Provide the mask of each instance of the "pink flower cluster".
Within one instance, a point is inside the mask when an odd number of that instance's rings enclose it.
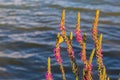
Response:
[[[94,34],[97,34],[98,32],[98,30],[94,29],[92,29],[92,33]]]
[[[103,57],[102,53],[102,49],[100,49],[100,52],[99,57]]]
[[[65,27],[64,26],[60,24],[60,26],[59,24],[60,28],[59,26],[60,30],[65,30]]]
[[[81,34],[80,35],[81,31],[79,30],[75,30],[76,38],[77,41],[80,42],[83,40]]]
[[[90,74],[92,74],[92,64],[87,64],[89,65],[85,65],[84,70],[85,70],[85,74],[83,78],[83,80],[90,80]],[[89,71],[89,72],[88,73],[88,71]]]
[[[89,64],[89,70],[92,75],[92,69],[93,65],[91,64]]]
[[[54,48],[55,57],[58,63],[61,64],[62,64],[62,59],[60,55],[60,48],[58,47],[59,48]]]
[[[50,72],[47,72],[46,75],[46,80],[53,80],[52,75]]]

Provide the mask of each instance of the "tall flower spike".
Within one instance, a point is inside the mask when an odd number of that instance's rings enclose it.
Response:
[[[103,65],[102,59],[102,55],[100,51],[101,51],[101,46],[102,36],[100,37],[100,41],[97,36],[98,34],[97,28],[99,15],[99,9],[98,11],[97,9],[96,14],[93,26],[92,30],[92,34],[95,45],[96,49],[96,54],[99,67],[102,65]]]
[[[77,18],[76,30],[75,31],[76,39],[82,49],[81,53],[80,51],[81,59],[84,63],[85,65],[86,59],[86,32],[82,38],[80,27],[80,13],[79,11]]]
[[[78,70],[79,72],[78,68],[75,58],[74,53],[74,49],[73,51],[72,45],[69,39],[66,34],[65,25],[65,10],[63,10],[62,13],[62,15],[60,23],[60,29],[62,32],[62,36],[66,43],[67,47],[68,55],[71,61],[72,66],[72,70],[76,78],[76,80],[78,80],[79,76],[78,78],[79,75],[79,73]]]
[[[81,46],[82,44],[82,35],[79,33],[81,33],[80,26],[80,12],[78,12],[77,20],[75,33],[76,35],[76,39],[80,44]]]
[[[106,79],[105,80],[107,79],[106,75],[107,76],[104,64],[103,65],[102,54],[102,34],[101,34],[99,39],[98,37],[98,33],[97,29],[99,14],[99,9],[98,11],[97,9],[96,14],[93,26],[92,31],[92,36],[94,41],[96,52],[97,61],[99,74],[99,79],[102,80]],[[103,78],[104,78],[105,79],[103,79]]]
[[[65,27],[65,10],[63,10],[62,13],[62,15],[60,23],[60,30],[62,30],[62,34],[66,35],[64,34],[66,34]]]
[[[61,64],[62,64],[62,59],[60,55],[60,43],[64,42],[63,41],[63,39],[61,35],[60,37],[60,33],[58,33],[56,41],[56,47],[54,49],[55,57],[58,63]]]
[[[60,43],[64,42],[63,41],[63,37],[59,34],[61,33],[58,33],[56,42],[56,46],[54,50],[56,61],[59,63],[61,72],[62,72],[62,76],[63,80],[66,80],[64,69],[63,65],[62,64],[62,59],[60,55]]]
[[[51,70],[50,57],[48,57],[48,70],[46,74],[46,80],[53,80]]]
[[[76,39],[82,49],[81,54],[80,52],[81,57],[81,61],[82,60],[84,64],[83,75],[83,79],[81,80],[92,80],[91,72],[92,68],[92,67],[91,63],[90,65],[86,58],[86,34],[85,32],[83,36],[82,36],[80,28],[80,12],[79,12],[77,17],[77,21],[75,33],[76,35]]]
[[[98,36],[97,35],[98,33],[97,28],[98,24],[99,14],[100,11],[98,10],[97,9],[96,14],[93,26],[93,31],[94,35]]]

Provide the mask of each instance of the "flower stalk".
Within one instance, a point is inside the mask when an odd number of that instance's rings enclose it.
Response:
[[[99,74],[99,79],[102,80],[107,80],[106,68],[105,67],[103,63],[103,61],[102,56],[103,58],[102,51],[102,34],[100,34],[100,38],[98,38],[98,29],[97,31],[98,26],[97,28],[98,24],[99,12],[99,10],[96,11],[96,16],[95,17],[93,26],[92,31],[92,35],[95,46],[96,52],[97,61]]]
[[[92,53],[90,57],[90,60],[89,62],[86,58],[86,32],[82,37],[80,26],[80,12],[78,12],[77,21],[75,32],[76,38],[76,40],[79,44],[82,50],[80,53],[81,57],[82,62],[83,60],[84,65],[83,72],[83,76],[82,80],[92,80],[92,60],[91,59],[92,59],[94,54],[94,50],[93,49]]]
[[[46,80],[53,80],[52,76],[51,69],[50,57],[48,57],[48,70],[46,74]]]
[[[68,55],[71,61],[72,66],[72,70],[75,76],[76,80],[80,79],[79,78],[79,74],[78,70],[79,72],[78,67],[75,59],[74,52],[74,51],[72,47],[72,43],[69,39],[66,34],[65,23],[65,10],[63,10],[62,13],[62,15],[60,23],[60,29],[62,33],[61,34],[66,43],[67,47]]]
[[[66,80],[64,69],[62,62],[62,59],[60,53],[60,43],[64,42],[63,41],[63,39],[61,35],[60,37],[60,33],[58,33],[56,43],[56,47],[54,49],[55,57],[57,62],[59,63],[60,67],[60,68],[62,75],[63,80]]]

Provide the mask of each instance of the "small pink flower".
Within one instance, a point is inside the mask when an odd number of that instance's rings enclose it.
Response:
[[[100,53],[102,53],[102,51],[104,50],[100,49]]]
[[[80,30],[76,30],[75,32],[76,36],[76,40],[79,42],[81,42],[83,40],[81,34],[80,35],[81,31]]]
[[[65,27],[64,26],[60,24],[60,28],[59,26],[60,30],[65,30]]]
[[[92,69],[93,65],[91,63],[89,66],[90,73],[92,74]]]
[[[60,55],[60,48],[54,48],[55,57],[57,62],[60,64],[62,64],[62,59]]]
[[[46,80],[53,80],[52,75],[51,73],[47,72],[46,75]]]
[[[92,29],[92,32],[93,34],[97,34],[98,32],[98,30]]]
[[[102,53],[102,49],[100,49],[101,57],[103,57]]]
[[[73,48],[71,53],[74,58],[74,51]]]

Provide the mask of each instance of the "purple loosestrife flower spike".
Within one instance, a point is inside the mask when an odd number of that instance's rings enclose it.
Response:
[[[66,80],[64,69],[63,65],[62,64],[62,59],[60,55],[60,43],[64,42],[63,41],[63,39],[61,35],[59,34],[61,33],[58,33],[56,43],[56,47],[54,49],[55,57],[57,62],[59,63],[61,72],[62,72],[62,76],[63,80]]]
[[[60,33],[58,33],[56,43],[56,48],[55,46],[54,50],[56,61],[60,64],[62,64],[62,59],[60,55],[60,43],[64,42],[63,41],[63,39],[61,35],[60,37]]]
[[[82,39],[83,41],[80,28],[80,13],[79,11],[77,18],[76,31],[75,29],[76,39],[81,45],[82,43]]]
[[[76,39],[82,49],[81,53],[80,51],[81,59],[85,64],[86,58],[86,44],[85,40],[84,42],[81,34],[80,25],[80,12],[78,12],[77,21],[75,33],[76,37]],[[86,35],[85,33],[84,35]],[[84,39],[86,39],[85,37]]]
[[[63,10],[62,13],[62,15],[60,23],[60,30],[61,30],[63,35],[66,35],[66,33],[65,29],[66,31],[65,26],[65,10]]]
[[[82,49],[81,53],[80,51],[81,59],[83,61],[84,65],[83,74],[83,78],[81,79],[86,80],[92,80],[92,64],[90,63],[89,62],[86,58],[86,33],[84,33],[84,36],[82,36],[80,28],[80,14],[79,12],[77,17],[79,18],[77,18],[76,31],[75,29],[76,40],[79,44]]]
[[[96,49],[96,57],[97,57],[98,71],[99,71],[99,78],[100,80],[104,80],[105,79],[105,80],[107,79],[107,74],[106,74],[106,71],[103,70],[105,69],[105,66],[104,67],[103,60],[102,60],[103,55],[102,55],[102,45],[101,45],[102,44],[102,34],[100,35],[100,38],[98,38],[98,30],[97,30],[97,26],[98,26],[99,10],[96,11],[96,15],[94,20],[93,28],[92,28],[92,37],[93,37],[94,43],[95,44],[95,49]],[[104,74],[104,75],[103,74]],[[106,76],[105,76],[106,75]],[[105,77],[105,78],[104,77]],[[104,79],[103,78],[104,78]]]
[[[71,61],[72,66],[72,70],[76,78],[76,80],[78,80],[79,73],[78,70],[79,72],[78,68],[75,58],[74,54],[74,50],[73,50],[71,41],[69,39],[66,34],[65,23],[65,10],[63,10],[62,13],[62,15],[60,23],[60,29],[62,33],[62,36],[66,43],[67,47],[68,55]]]

